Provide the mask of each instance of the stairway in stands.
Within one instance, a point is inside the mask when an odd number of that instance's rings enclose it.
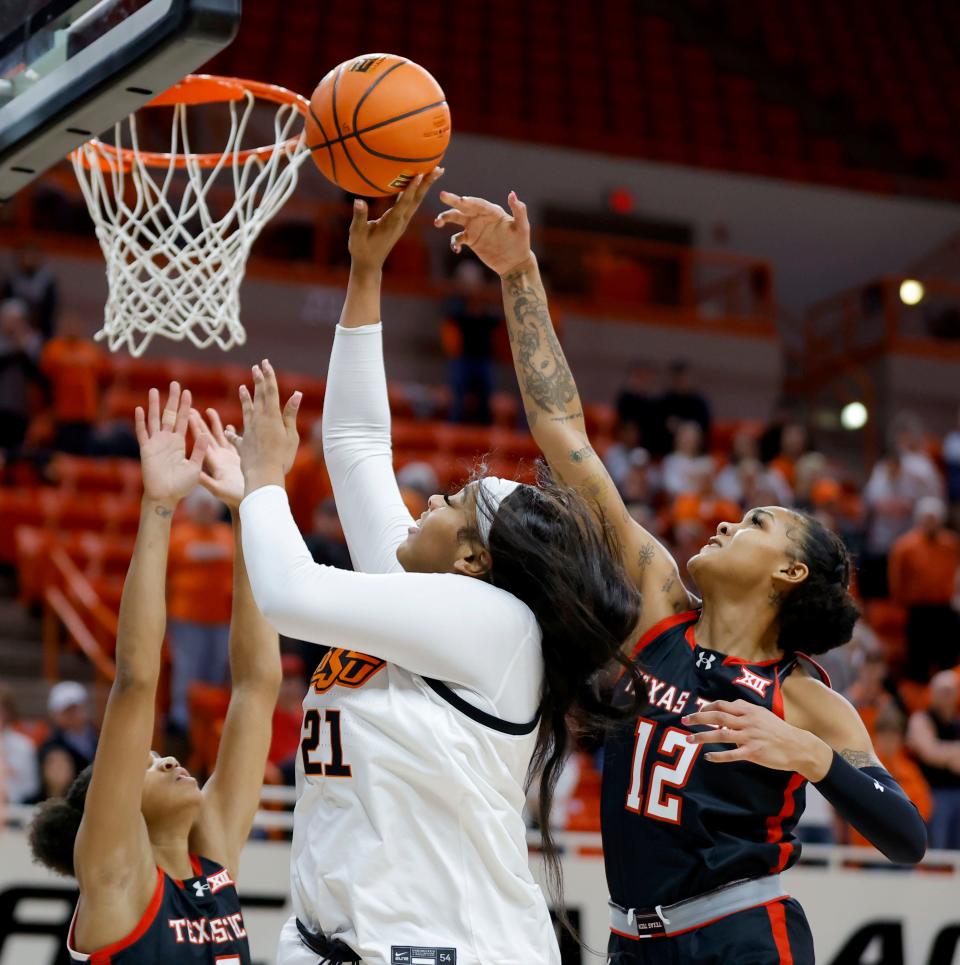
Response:
[[[17,601],[15,580],[9,572],[0,574],[0,680],[13,687],[20,715],[24,718],[43,718],[46,714],[46,701],[50,684],[43,679],[41,633],[41,622],[39,616],[30,613]],[[60,678],[91,682],[93,677],[89,663],[76,653],[65,653],[61,655]]]

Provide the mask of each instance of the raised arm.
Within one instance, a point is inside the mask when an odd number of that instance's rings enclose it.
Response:
[[[176,505],[198,482],[205,441],[197,440],[190,458],[186,459],[185,436],[191,396],[173,382],[161,417],[159,393],[151,388],[146,415],[138,406],[135,418],[141,456],[144,492],[136,543],[123,588],[116,645],[116,674],[107,705],[84,811],[75,846],[75,868],[85,901],[109,903],[119,916],[133,917],[134,924],[146,905],[157,880],[151,845],[141,810],[141,794],[150,756],[157,686],[166,621],[165,598],[166,569],[171,520]]]
[[[690,608],[695,602],[680,580],[677,566],[667,549],[629,516],[620,494],[587,436],[582,404],[572,374],[554,330],[536,258],[530,248],[530,230],[525,206],[512,191],[508,200],[513,216],[488,201],[441,192],[441,200],[452,206],[436,218],[435,225],[456,224],[463,229],[451,238],[452,249],[458,253],[465,244],[501,278],[505,314],[515,368],[530,430],[556,478],[581,492],[597,509],[604,521],[615,527],[622,547],[624,567],[643,594],[641,632],[665,617]]]
[[[356,569],[367,573],[384,573],[400,570],[395,553],[413,522],[400,493],[393,470],[390,417],[380,324],[380,293],[383,263],[441,171],[437,168],[430,176],[417,178],[379,220],[369,221],[366,202],[356,199],[350,233],[351,270],[344,304],[331,355],[323,415],[324,454],[346,540]]]
[[[236,881],[240,854],[248,837],[259,802],[271,736],[273,714],[282,678],[278,635],[261,614],[253,598],[245,566],[240,527],[239,504],[243,496],[243,480],[239,454],[228,441],[217,413],[209,409],[206,423],[197,412],[191,412],[191,428],[195,437],[206,436],[206,458],[201,482],[230,508],[234,532],[233,590],[229,645],[230,652],[231,696],[214,771],[203,789],[203,803],[191,834],[191,850],[224,864]],[[294,421],[299,400],[296,393],[288,404]]]

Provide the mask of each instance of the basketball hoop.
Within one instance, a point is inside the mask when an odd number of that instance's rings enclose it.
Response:
[[[95,335],[114,351],[125,344],[133,356],[140,356],[155,335],[189,341],[201,349],[215,343],[225,350],[244,343],[247,337],[239,317],[239,292],[252,242],[295,189],[299,165],[309,156],[300,122],[310,106],[305,98],[284,88],[259,82],[206,75],[191,75],[145,106],[173,108],[170,153],[141,151],[136,113],[114,126],[114,146],[93,138],[69,155],[106,260],[108,291],[103,328]],[[191,153],[188,131],[189,107],[225,103],[229,113],[229,134],[224,149],[215,153]],[[243,138],[257,102],[276,103],[273,145],[243,149]],[[210,211],[211,189],[221,172],[232,178],[233,195],[225,213]],[[122,147],[125,135],[130,147]]]

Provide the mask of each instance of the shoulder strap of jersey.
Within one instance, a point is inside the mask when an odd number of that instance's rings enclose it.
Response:
[[[797,651],[783,662],[777,672],[779,678],[782,683],[796,667],[802,664],[810,675],[832,689],[832,685],[829,675],[825,669],[809,655]]]
[[[691,610],[669,616],[659,621],[648,628],[635,645],[631,653],[631,659],[635,659],[647,647],[667,632],[677,627],[686,626],[696,621],[699,617],[700,610]]]

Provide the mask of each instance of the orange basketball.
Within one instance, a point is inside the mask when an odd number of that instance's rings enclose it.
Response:
[[[351,194],[366,196],[386,196],[401,191],[417,174],[428,172],[439,163],[448,145],[451,131],[450,114],[442,88],[426,69],[402,57],[389,54],[368,54],[346,61],[328,73],[314,91],[306,121],[307,143],[317,166],[326,177]]]

